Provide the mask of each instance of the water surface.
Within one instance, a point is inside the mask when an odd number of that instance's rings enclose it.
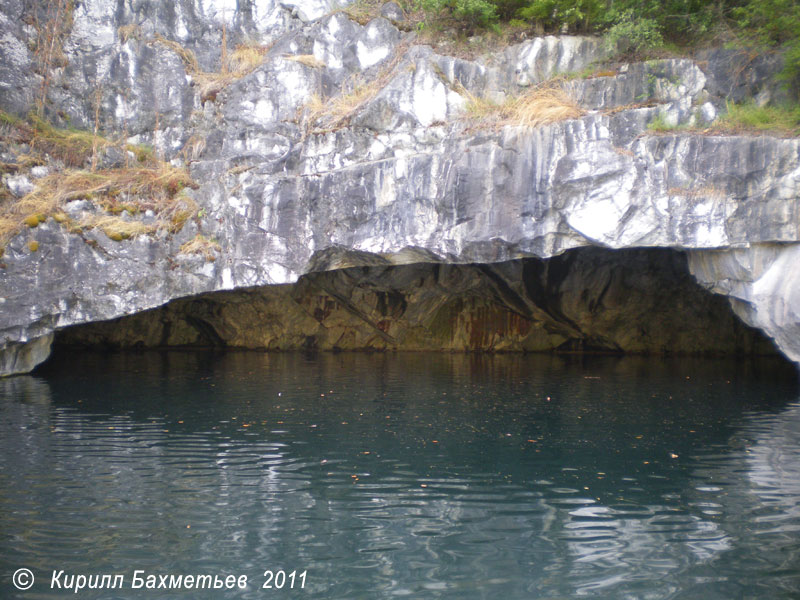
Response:
[[[124,573],[129,584],[132,572],[248,574],[249,588],[224,593],[225,598],[453,598],[556,599],[567,598],[800,598],[800,395],[794,368],[774,362],[410,354],[286,355],[242,352],[223,354],[172,351],[135,354],[62,354],[35,376],[0,381],[0,598],[55,598],[70,595],[49,589],[49,573]],[[81,598],[220,598],[221,593],[120,590],[82,592]],[[304,589],[260,590],[266,569],[308,571]],[[31,568],[38,581],[29,592],[15,592],[9,575],[18,567]]]

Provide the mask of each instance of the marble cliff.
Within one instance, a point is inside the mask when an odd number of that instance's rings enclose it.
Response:
[[[775,97],[776,59],[711,49],[689,58],[619,64],[610,60],[598,38],[538,37],[469,60],[448,55],[448,45],[423,46],[397,6],[387,3],[376,18],[356,20],[325,0],[118,0],[86,0],[73,4],[1,0],[0,16],[0,109],[22,118],[38,105],[51,122],[151,146],[166,162],[189,171],[192,215],[178,226],[121,239],[98,228],[72,228],[50,216],[18,230],[5,244],[0,271],[0,374],[27,372],[48,356],[54,337],[62,343],[123,346],[204,345],[278,349],[604,350],[638,352],[760,353],[778,350],[797,363],[800,355],[800,139],[706,132],[730,99]],[[533,126],[476,117],[476,98],[500,104],[555,79],[577,106],[571,118]],[[27,167],[18,160],[20,149],[4,143],[2,161],[15,167],[3,175],[6,203],[21,200],[67,166],[57,159]],[[61,56],[42,68],[36,41],[53,15],[62,16]],[[107,210],[90,195],[65,200],[62,213],[74,222]],[[125,168],[128,150],[108,147],[95,168]],[[236,48],[254,48],[258,58],[246,68],[227,67]],[[119,217],[148,224],[152,210]],[[676,127],[658,133],[648,126],[654,122]]]

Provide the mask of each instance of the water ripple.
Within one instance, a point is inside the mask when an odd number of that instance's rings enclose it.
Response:
[[[22,563],[44,573],[55,567],[74,572],[242,572],[254,578],[268,568],[309,569],[309,598],[484,598],[500,594],[510,598],[666,598],[792,597],[800,595],[796,569],[800,561],[800,413],[796,387],[773,377],[728,385],[740,372],[714,364],[599,360],[576,364],[509,357],[474,362],[470,357],[329,356],[316,359],[243,353],[204,363],[196,354],[170,358],[169,369],[153,370],[147,353],[117,363],[105,356],[97,367],[86,363],[0,387],[0,573]],[[263,598],[254,585],[235,597]],[[586,368],[603,375],[587,385]],[[39,598],[57,598],[42,587]]]

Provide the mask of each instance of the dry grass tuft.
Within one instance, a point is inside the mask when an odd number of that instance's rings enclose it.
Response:
[[[227,60],[227,69],[240,77],[252,71],[263,63],[265,56],[271,47],[271,45],[264,45],[252,43],[238,45],[230,55]]]
[[[350,90],[335,97],[324,100],[318,95],[313,95],[305,106],[309,123],[314,123],[319,126],[311,131],[318,133],[340,129],[348,124],[351,117],[357,113],[364,105],[375,97],[382,87],[377,85],[375,80],[368,82],[361,80],[356,80],[350,84]]]
[[[190,219],[197,215],[199,211],[199,206],[189,195],[181,194],[173,199],[170,203],[160,208],[159,213],[160,222],[162,227],[167,229],[171,233],[176,233],[181,230],[185,223]]]
[[[186,163],[193,162],[199,159],[205,149],[206,145],[205,138],[197,135],[192,135],[183,146],[180,153]]]
[[[658,101],[650,100],[648,101],[631,103],[610,108],[604,109],[601,112],[606,115],[612,115],[631,110],[635,110],[645,108],[651,108],[659,105]]]
[[[241,164],[243,165],[234,166],[227,170],[226,174],[234,176],[241,174],[253,169],[256,166],[254,165]]]
[[[578,118],[585,113],[561,88],[542,88],[533,90],[512,102],[511,119],[514,123],[529,127],[534,127],[564,120]]]
[[[234,82],[250,73],[263,63],[265,55],[271,46],[251,44],[252,45],[240,45],[228,56],[223,59],[223,68],[219,73],[198,72],[194,74],[198,82],[201,101],[209,100],[214,101],[218,93]]]
[[[80,170],[70,170],[52,174],[39,181],[34,191],[18,201],[16,205],[16,213],[51,213],[57,207],[69,201],[77,199],[89,199],[112,205],[118,202],[120,198],[142,198],[139,204],[146,208],[156,208],[163,202],[173,197],[185,187],[196,187],[185,170],[166,163],[161,163],[154,166],[100,170],[95,172]]]
[[[394,56],[390,62],[380,70],[376,77],[369,81],[357,76],[345,83],[341,94],[325,99],[315,93],[301,110],[305,113],[306,133],[323,133],[340,129],[347,126],[351,118],[366,104],[370,101],[387,85],[394,75],[408,48],[408,43],[402,43],[396,47]]]
[[[0,251],[2,251],[4,247],[12,236],[21,229],[20,218],[4,212],[0,212]]]
[[[326,64],[320,60],[316,58],[313,54],[295,55],[286,55],[286,54],[282,56],[286,60],[297,62],[305,66],[316,69],[321,68],[325,68]]]
[[[218,73],[200,73],[195,75],[195,79],[198,84],[198,92],[203,103],[207,101],[216,102],[217,95],[223,90],[237,79],[233,74],[229,73],[224,74]]]
[[[223,44],[222,61],[220,72],[205,72],[201,70],[195,54],[177,42],[156,34],[151,42],[160,44],[174,52],[181,58],[187,73],[191,75],[197,83],[200,96],[202,101],[214,101],[218,93],[231,84],[254,70],[263,63],[265,56],[272,46],[252,43],[238,45],[233,52],[227,55]]]
[[[122,239],[164,228],[172,232],[179,230],[187,220],[198,214],[198,205],[183,190],[197,187],[186,170],[156,159],[152,149],[142,146],[116,144],[95,134],[81,131],[58,129],[34,115],[30,115],[28,123],[6,113],[0,112],[0,126],[12,129],[1,139],[6,143],[31,145],[31,154],[17,156],[12,168],[19,170],[46,163],[45,154],[59,158],[67,165],[77,166],[86,164],[90,156],[96,155],[97,149],[114,145],[134,152],[139,162],[133,167],[94,170],[71,168],[53,173],[35,182],[35,190],[20,199],[13,197],[4,186],[0,186],[0,248],[25,227],[33,228],[50,218],[70,229],[73,223],[61,208],[69,201],[84,198],[111,215],[118,215],[124,211],[134,215],[151,209],[156,216],[156,225],[142,228],[143,224],[120,226],[113,230],[105,223],[111,234]]]
[[[81,223],[81,227],[99,229],[105,233],[107,237],[114,241],[120,241],[137,237],[143,235],[154,233],[158,228],[154,225],[148,225],[138,221],[132,221],[126,220],[121,217],[112,215],[110,216],[99,216],[88,219]]]
[[[622,156],[630,157],[634,157],[635,153],[631,150],[627,148],[618,146],[613,146],[613,150],[618,154]]]
[[[199,233],[193,239],[183,244],[180,248],[179,252],[183,254],[195,254],[202,255],[209,262],[215,261],[217,257],[217,253],[221,252],[221,246],[216,240],[208,238]]]
[[[196,56],[192,51],[184,47],[179,43],[164,37],[159,34],[155,34],[152,41],[165,47],[179,56],[188,74],[196,74],[201,72]]]
[[[138,41],[142,39],[143,33],[141,27],[136,24],[127,24],[119,27],[117,31],[119,37],[122,44],[128,43],[126,42],[132,39]]]
[[[688,188],[672,187],[668,191],[669,196],[675,196],[684,197],[692,199],[701,198],[715,199],[724,198],[728,195],[725,190],[711,185],[703,186]]]
[[[468,99],[466,108],[469,119],[482,128],[499,128],[506,126],[536,127],[570,119],[578,118],[585,113],[578,105],[560,86],[551,84],[535,87],[521,96],[509,98],[502,103],[496,103],[486,99],[477,97],[464,90]]]
[[[113,239],[125,239],[160,229],[177,232],[188,219],[197,214],[198,207],[194,200],[180,192],[188,187],[196,187],[185,170],[163,163],[150,166],[93,171],[71,170],[52,174],[38,181],[34,191],[13,203],[0,206],[0,247],[4,245],[25,226],[36,227],[51,215],[56,222],[66,225],[70,224],[69,218],[61,209],[68,201],[86,198],[113,216],[126,211],[132,215],[151,209],[157,216],[157,225],[148,225],[135,221],[124,221],[127,225],[111,226],[118,221],[80,223],[84,227],[100,227]]]

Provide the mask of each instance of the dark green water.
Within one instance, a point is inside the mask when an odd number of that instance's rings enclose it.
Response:
[[[794,368],[778,363],[643,359],[433,355],[326,355],[315,357],[253,353],[212,354],[175,352],[112,355],[64,354],[35,376],[0,381],[0,598],[365,598],[554,599],[559,598],[664,599],[800,598],[800,393]],[[249,587],[225,592],[132,590],[131,579],[137,568],[149,574],[246,574]],[[72,574],[125,574],[125,589],[80,592],[49,589],[53,569]],[[307,572],[304,589],[261,590],[266,569]],[[15,592],[10,575],[21,566],[31,569],[37,581],[28,592]]]

